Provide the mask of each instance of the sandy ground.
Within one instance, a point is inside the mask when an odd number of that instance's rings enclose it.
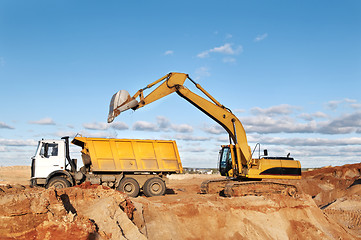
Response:
[[[30,166],[9,166],[7,167],[0,167],[0,185],[9,184],[17,184],[28,185],[31,174],[31,170]]]
[[[361,163],[337,167],[320,169],[303,173],[303,179],[298,181],[283,181],[297,186],[299,190],[297,197],[293,197],[274,194],[268,195],[225,198],[217,194],[199,194],[201,182],[208,179],[221,178],[217,175],[173,175],[169,177],[168,188],[165,196],[148,198],[142,195],[136,198],[129,198],[114,190],[95,185],[87,185],[58,190],[53,189],[31,188],[27,186],[30,175],[30,167],[18,166],[0,168],[0,227],[0,239],[73,239],[74,235],[79,239],[208,239],[361,239]]]

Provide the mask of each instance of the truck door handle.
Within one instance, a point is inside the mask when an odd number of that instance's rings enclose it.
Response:
[[[60,166],[58,165],[52,165],[55,166]]]

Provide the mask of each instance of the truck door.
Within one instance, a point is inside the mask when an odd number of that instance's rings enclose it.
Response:
[[[59,144],[54,142],[50,143],[42,142],[42,147],[38,150],[39,152],[36,157],[35,172],[35,177],[38,178],[45,178],[52,172],[58,170],[64,169],[64,157],[61,150],[60,152],[59,149]]]

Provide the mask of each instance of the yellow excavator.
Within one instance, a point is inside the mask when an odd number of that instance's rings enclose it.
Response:
[[[188,74],[172,72],[141,89],[132,97],[126,90],[120,90],[112,97],[109,109],[108,123],[111,123],[120,113],[129,109],[136,110],[168,95],[175,92],[194,106],[218,123],[228,132],[230,141],[229,145],[222,145],[219,155],[219,170],[221,175],[228,177],[223,179],[210,180],[203,182],[201,186],[201,193],[212,193],[217,192],[226,196],[260,195],[266,193],[280,193],[293,196],[297,193],[297,189],[294,185],[277,182],[261,181],[263,179],[301,179],[301,167],[300,162],[289,157],[268,157],[267,150],[264,150],[264,155],[257,158],[252,158],[252,154],[256,151],[257,146],[260,154],[260,146],[258,143],[252,153],[247,141],[246,133],[240,120],[232,113],[230,109],[221,104],[211,95],[197,83],[190,78]],[[200,96],[183,85],[188,78],[208,99]],[[160,85],[147,95],[144,97],[144,91],[156,85]]]

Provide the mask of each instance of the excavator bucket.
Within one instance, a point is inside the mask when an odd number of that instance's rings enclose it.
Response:
[[[112,97],[109,108],[108,120],[108,124],[109,123],[113,122],[114,118],[116,117],[122,112],[135,107],[138,105],[138,101],[135,99],[131,98],[129,93],[125,90],[121,90],[112,96]]]

